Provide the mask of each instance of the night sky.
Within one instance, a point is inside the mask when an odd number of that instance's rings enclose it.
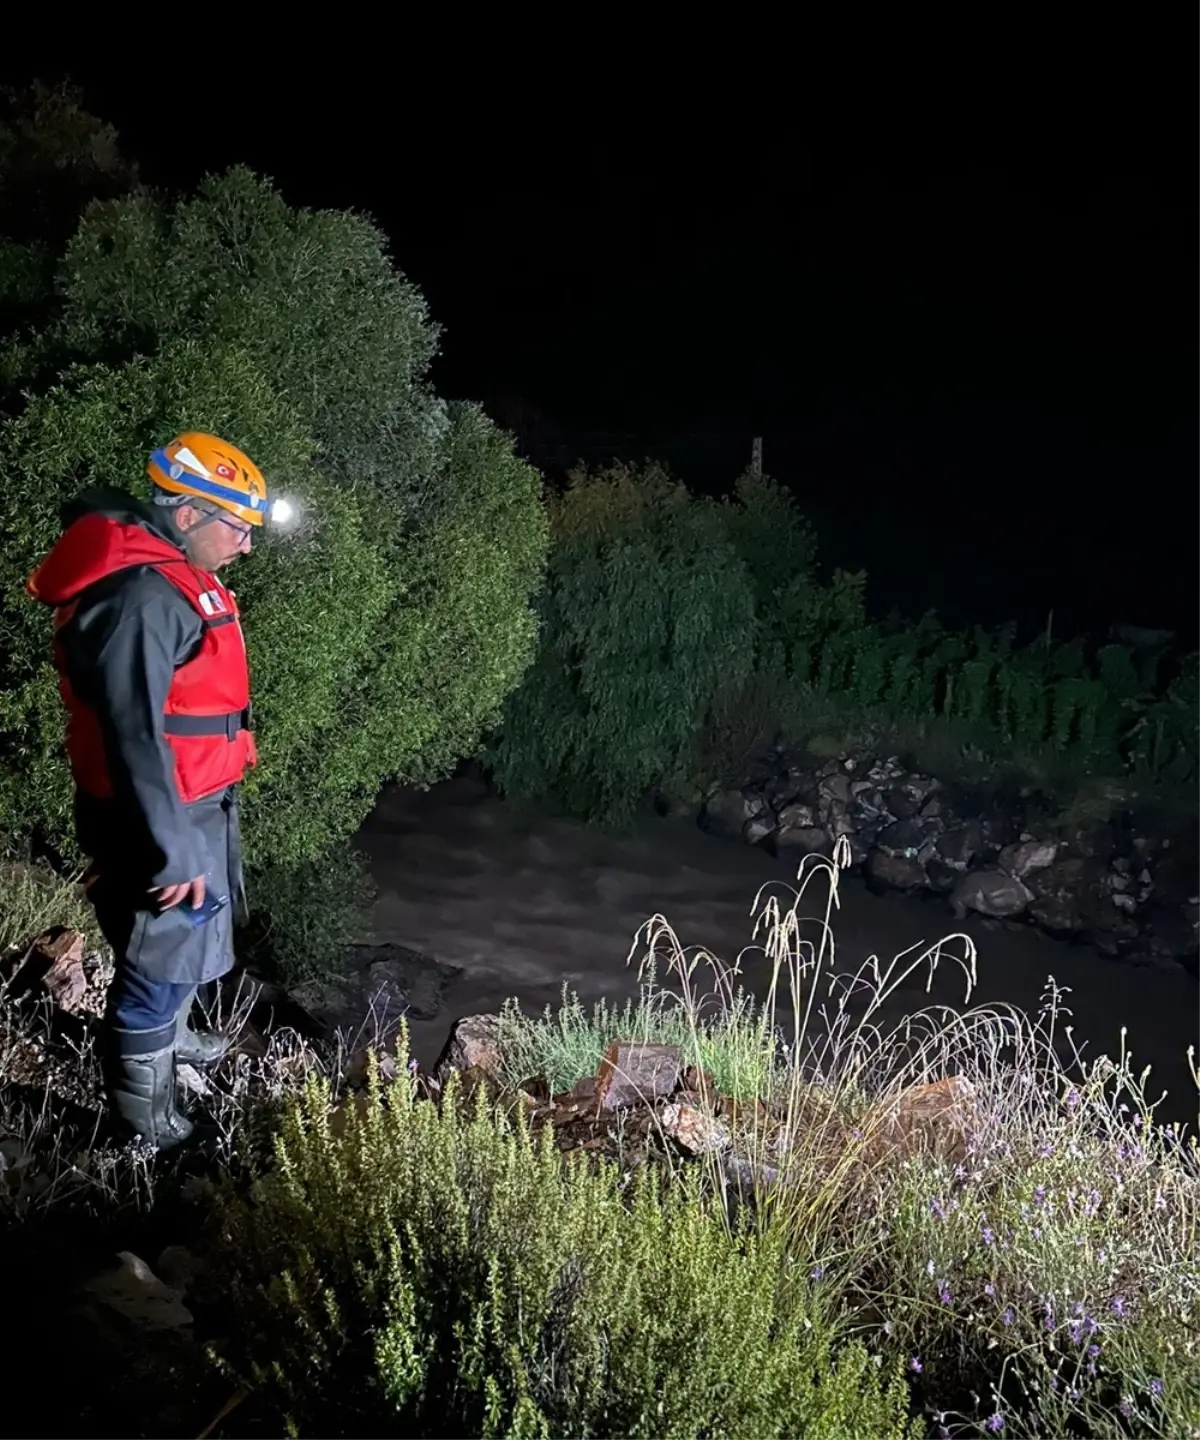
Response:
[[[182,186],[238,160],[274,178],[292,203],[351,207],[373,213],[445,331],[435,379],[445,393],[483,399],[501,419],[535,416],[545,454],[590,454],[612,442],[672,458],[683,478],[710,490],[730,482],[762,435],[767,469],[793,488],[817,526],[828,561],[871,572],[873,608],[937,609],[952,623],[1019,621],[1028,634],[1055,608],[1055,633],[1122,622],[1171,628],[1193,641],[1197,630],[1197,208],[1194,73],[1181,84],[1116,35],[1100,63],[1093,53],[995,78],[980,99],[970,73],[951,92],[918,84],[819,91],[820,65],[808,64],[793,87],[657,89],[594,87],[558,73],[512,80],[499,61],[488,82],[412,88],[398,64],[391,81],[340,83],[259,67],[250,103],[149,105],[146,71],[45,52],[8,79],[71,74],[151,182]]]

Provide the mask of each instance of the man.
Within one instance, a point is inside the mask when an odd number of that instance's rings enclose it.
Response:
[[[250,551],[253,529],[262,525],[269,504],[261,471],[240,450],[211,435],[191,431],[152,453],[147,470],[154,487],[149,505],[121,492],[92,492],[63,511],[64,533],[28,583],[31,595],[55,609],[54,658],[68,715],[67,749],[76,790],[75,812],[79,845],[92,860],[87,882],[97,920],[117,959],[105,1026],[110,1101],[115,1114],[135,1135],[159,1150],[180,1144],[194,1129],[176,1105],[175,1063],[216,1063],[228,1049],[228,1037],[193,1032],[187,1022],[197,988],[231,969],[234,902],[242,883],[235,789],[257,757],[251,729],[248,668],[236,602],[214,573]]]

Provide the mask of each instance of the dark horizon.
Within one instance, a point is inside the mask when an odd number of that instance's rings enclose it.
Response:
[[[811,142],[801,121],[753,110],[707,117],[682,109],[671,124],[577,106],[568,114],[513,107],[491,115],[468,147],[400,92],[341,107],[306,89],[303,104],[261,103],[222,113],[201,106],[149,107],[129,74],[82,62],[68,69],[92,112],[113,123],[147,182],[188,189],[206,172],[242,162],[274,179],[291,204],[356,208],[374,216],[444,332],[433,379],[443,392],[482,400],[549,467],[609,443],[672,460],[681,478],[709,491],[731,482],[761,435],[767,471],[788,484],[817,526],[826,562],[869,571],[873,608],[917,614],[933,605],[952,624],[1018,622],[1026,635],[1055,615],[1055,633],[1103,632],[1117,622],[1172,629],[1188,645],[1198,634],[1195,313],[1196,183],[1168,86],[1143,84],[1097,109],[1078,88],[960,124],[925,112],[846,115]],[[44,65],[5,79],[60,78]]]

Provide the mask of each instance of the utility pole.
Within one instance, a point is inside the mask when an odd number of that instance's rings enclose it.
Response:
[[[761,477],[763,472],[762,461],[762,450],[763,444],[762,437],[754,437],[752,445],[752,460],[751,465],[752,473],[757,477]]]

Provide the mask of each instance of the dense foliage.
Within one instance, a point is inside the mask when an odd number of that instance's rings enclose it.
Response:
[[[719,1205],[704,1199],[696,1172],[666,1184],[644,1169],[629,1186],[615,1163],[559,1155],[549,1129],[535,1140],[526,1125],[450,1099],[440,1108],[417,1099],[404,1072],[392,1085],[331,1112],[328,1088],[316,1084],[285,1118],[274,1169],[256,1182],[251,1197],[230,1196],[214,1261],[217,1282],[240,1314],[234,1354],[258,1399],[294,1433],[507,1436],[805,1436],[844,1440],[905,1435],[907,1394],[897,1365],[881,1371],[858,1344],[840,1348],[806,1273],[789,1264],[780,1231],[730,1230]]]
[[[31,389],[0,431],[0,464],[9,480],[0,498],[0,623],[5,639],[0,685],[0,830],[35,831],[64,846],[70,791],[61,757],[62,722],[48,661],[49,618],[23,596],[23,580],[57,535],[59,506],[90,485],[140,489],[147,450],[183,428],[211,429],[257,458],[273,485],[298,499],[304,520],[296,534],[264,540],[230,576],[244,608],[263,764],[245,789],[249,854],[261,869],[311,862],[360,823],[387,777],[428,784],[470,751],[530,659],[536,626],[528,602],[538,583],[546,541],[539,479],[477,407],[440,401],[424,378],[437,341],[420,296],[390,263],[381,234],[359,216],[292,209],[263,181],[239,169],[206,182],[194,198],[171,203],[140,192],[89,208],[58,270],[61,311],[19,353]]]
[[[511,698],[488,754],[500,786],[518,794],[553,798],[575,813],[617,821],[626,817],[648,786],[682,779],[691,764],[697,732],[718,696],[736,695],[755,668],[758,612],[784,614],[805,573],[777,592],[771,564],[786,537],[754,525],[756,511],[741,498],[725,506],[694,496],[659,467],[613,466],[595,473],[575,472],[566,490],[549,502],[552,543],[547,584],[541,601],[542,646],[524,684]],[[744,521],[749,564],[738,546],[743,534],[730,520]],[[808,550],[804,543],[790,547],[789,558],[796,561]]]
[[[801,740],[816,726],[889,726],[912,734],[944,721],[963,744],[993,755],[1049,756],[1076,773],[1143,774],[1171,784],[1197,775],[1198,735],[1196,657],[1167,666],[1113,643],[1091,651],[1081,642],[1017,645],[1013,631],[952,633],[931,614],[915,624],[867,620],[864,573],[819,576],[812,534],[788,492],[764,477],[745,475],[721,505],[691,495],[655,465],[578,473],[551,506],[552,545],[539,658],[506,706],[504,724],[490,752],[496,778],[511,793],[556,801],[578,815],[606,819],[626,817],[650,788],[688,790],[734,774],[756,745],[782,732]]]

